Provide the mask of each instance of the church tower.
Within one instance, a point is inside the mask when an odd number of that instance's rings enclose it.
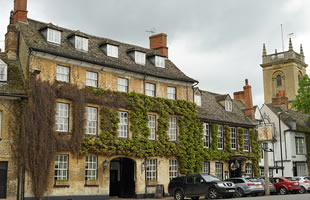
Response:
[[[302,47],[302,44],[300,47],[300,53],[294,52],[291,38],[289,40],[289,47],[288,51],[280,52],[278,53],[275,49],[275,53],[267,55],[265,44],[263,44],[263,49],[262,62],[261,66],[263,71],[264,91],[264,98],[265,104],[272,103],[272,98],[287,97],[288,99],[289,107],[291,107],[291,103],[295,100],[298,90],[298,83],[302,76],[306,74],[306,70],[307,64],[305,63],[305,59]]]

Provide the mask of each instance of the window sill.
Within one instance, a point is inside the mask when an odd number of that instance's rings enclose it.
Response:
[[[68,181],[55,181],[54,187],[70,187],[70,185]]]
[[[147,184],[149,186],[155,186],[159,183],[156,181],[148,181]]]
[[[83,186],[88,187],[99,187],[99,184],[97,180],[93,181],[87,180],[85,181],[85,185]]]

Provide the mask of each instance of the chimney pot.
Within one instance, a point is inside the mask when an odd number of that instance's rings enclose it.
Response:
[[[247,87],[248,83],[248,79],[245,79],[245,84]]]
[[[153,35],[149,37],[150,43],[150,49],[154,50],[158,50],[163,56],[168,57],[168,53],[167,40],[167,35],[163,33],[161,33],[159,34]]]

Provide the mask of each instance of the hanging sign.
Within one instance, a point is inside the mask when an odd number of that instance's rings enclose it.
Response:
[[[258,126],[257,131],[258,129],[258,140],[261,141],[272,141],[273,137],[273,125],[271,124],[264,124],[266,125],[262,125]]]

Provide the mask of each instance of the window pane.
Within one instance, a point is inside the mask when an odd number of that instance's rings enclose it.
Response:
[[[68,180],[68,155],[56,155],[54,171],[55,171],[55,180]]]
[[[97,134],[97,129],[98,119],[97,121],[98,113],[97,108],[91,107],[86,107],[86,134],[95,135]]]
[[[176,141],[177,137],[177,126],[176,117],[169,117],[169,127],[168,131],[169,141]]]
[[[128,92],[128,79],[122,78],[118,78],[118,91],[121,92]]]
[[[57,69],[57,73],[56,80],[64,82],[67,82],[68,84],[69,80],[69,74],[70,72],[69,67],[59,66],[58,64]]]
[[[176,159],[172,159],[174,160],[169,160],[169,176],[170,180],[171,180],[176,177],[178,176],[178,163]]]
[[[155,84],[147,83],[145,85],[145,92],[147,96],[155,97]]]
[[[97,180],[97,156],[86,156],[86,160],[85,173],[85,179],[88,180]]]
[[[176,88],[174,87],[168,87],[167,90],[167,98],[172,100],[176,100]]]
[[[138,64],[144,65],[145,63],[145,53],[137,51],[135,51],[135,62]]]
[[[120,122],[118,124],[119,129],[118,127],[118,129],[119,137],[122,138],[127,138],[128,136],[128,113],[126,112],[119,112],[119,118]]]
[[[94,72],[91,72],[87,71],[86,74],[86,86],[88,86],[97,87],[98,85],[98,73]]]
[[[146,162],[147,167],[146,170],[146,180],[149,181],[157,181],[157,159],[148,159]]]
[[[149,123],[148,121],[148,126],[150,130],[150,134],[149,139],[151,140],[155,140],[156,138],[156,116],[154,115],[148,115]]]
[[[69,114],[69,104],[63,103],[56,103],[56,131],[63,132],[68,132]]]

